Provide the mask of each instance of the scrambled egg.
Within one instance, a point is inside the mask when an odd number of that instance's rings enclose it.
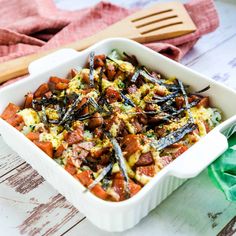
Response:
[[[26,108],[22,110],[19,113],[23,118],[25,125],[28,126],[34,125],[40,122],[40,118],[38,114],[34,109],[30,108]]]

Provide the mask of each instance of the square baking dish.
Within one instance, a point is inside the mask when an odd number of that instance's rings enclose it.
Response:
[[[210,96],[211,105],[219,108],[223,111],[224,121],[193,146],[171,163],[159,172],[149,183],[142,188],[140,192],[131,198],[122,202],[108,202],[100,199],[89,192],[84,193],[85,187],[30,141],[21,133],[0,118],[0,132],[5,142],[33,167],[41,175],[70,202],[77,208],[95,225],[104,230],[113,232],[118,231],[123,231],[135,225],[170,194],[189,178],[195,177],[222,153],[227,149],[228,145],[227,140],[223,133],[236,124],[236,107],[233,101],[236,101],[236,92],[204,76],[147,48],[133,41],[119,38],[104,40],[81,52],[78,52],[71,49],[64,49],[57,51],[30,64],[29,69],[30,74],[27,78],[6,87],[0,90],[0,115],[10,101],[20,106],[23,102],[24,96],[27,92],[36,90],[40,84],[47,81],[49,77],[53,75],[61,77],[66,76],[70,69],[79,66],[84,66],[90,52],[94,50],[96,54],[108,54],[111,50],[115,48],[122,52],[135,55],[138,59],[140,63],[153,70],[156,70],[168,77],[176,77],[196,91],[210,85],[210,88],[204,95]]]

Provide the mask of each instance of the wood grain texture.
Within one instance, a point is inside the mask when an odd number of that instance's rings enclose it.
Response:
[[[121,234],[117,233],[112,234],[99,230],[94,226],[80,213],[72,206],[55,190],[45,181],[15,153],[0,139],[0,235],[8,236],[29,235],[56,235],[77,236],[79,235],[94,236],[122,235],[127,236],[171,235],[192,236],[199,235],[208,236],[215,235],[226,236],[233,235],[235,227],[236,204],[227,202],[223,194],[215,188],[209,179],[206,170],[197,177],[187,182],[177,190],[159,206],[155,209],[134,228]],[[182,63],[223,83],[235,89],[236,87],[236,2],[232,0],[225,1],[217,0],[216,3],[219,13],[221,23],[219,29],[212,33],[201,38],[190,53],[182,60]],[[58,6],[65,9],[77,9],[92,5],[99,0],[81,1],[83,0],[55,0]],[[112,2],[128,7],[142,6],[162,1],[142,0],[113,0]]]
[[[55,190],[35,171],[27,164],[23,164],[22,166],[16,168],[2,177],[0,180],[0,208],[1,216],[5,216],[0,220],[0,229],[4,231],[5,235],[27,235],[31,236],[38,235],[60,235],[62,234],[82,219],[84,216],[68,202],[66,201],[64,197]]]
[[[183,5],[183,4],[176,2],[159,4],[160,3],[136,12],[89,37],[52,50],[42,52],[28,55],[15,59],[4,62],[0,64],[0,84],[14,78],[28,74],[28,67],[30,63],[57,50],[64,48],[71,48],[80,51],[85,49],[99,41],[112,37],[122,37],[131,39],[141,43],[149,43],[154,41],[172,38],[190,33],[196,30],[196,27]],[[171,11],[171,15],[168,15],[167,11]],[[147,16],[152,16],[151,19]]]
[[[0,135],[0,177],[1,177],[8,173],[12,170],[19,166],[23,165],[25,162],[24,160],[9,147],[4,143],[2,138]]]

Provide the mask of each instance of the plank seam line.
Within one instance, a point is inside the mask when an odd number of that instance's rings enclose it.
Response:
[[[193,66],[195,64],[196,60],[197,60],[206,54],[210,52],[223,44],[230,40],[236,36],[236,33],[234,33],[234,34],[224,40],[220,42],[212,48],[203,53],[195,58],[191,61],[185,64],[187,66]]]
[[[59,236],[64,236],[66,234],[72,229],[84,220],[87,218],[85,217],[83,217],[83,218],[73,225],[63,233]]]
[[[0,176],[0,178],[1,178],[8,174],[12,171],[21,166],[24,164],[26,164],[25,160],[24,162],[20,164],[12,169],[8,171],[4,174]]]

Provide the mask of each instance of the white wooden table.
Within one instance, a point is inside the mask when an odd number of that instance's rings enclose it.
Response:
[[[110,235],[139,236],[143,235],[147,236],[152,235],[185,235],[189,236],[198,235],[206,236],[215,235],[233,235],[233,231],[236,230],[236,203],[227,202],[223,194],[215,188],[209,179],[206,170],[195,178],[190,180],[183,185],[154,210],[135,227],[123,233],[117,233],[111,234],[100,230],[94,226],[79,212],[69,203],[51,186],[3,142],[0,136],[0,235],[5,236],[28,235],[60,235],[73,236],[78,235],[85,236],[103,236]],[[216,4],[220,17],[221,23],[219,28],[215,32],[201,38],[194,48],[182,61],[182,63],[223,83],[235,89],[236,89],[236,1],[217,0]],[[61,8],[66,9],[77,9],[94,4],[98,0],[91,0],[87,1],[79,0],[56,0],[57,5]],[[128,7],[137,5],[144,6],[155,1],[145,0],[140,1],[134,0],[115,0],[111,1]],[[226,229],[222,231],[225,226],[228,226],[228,232]]]

